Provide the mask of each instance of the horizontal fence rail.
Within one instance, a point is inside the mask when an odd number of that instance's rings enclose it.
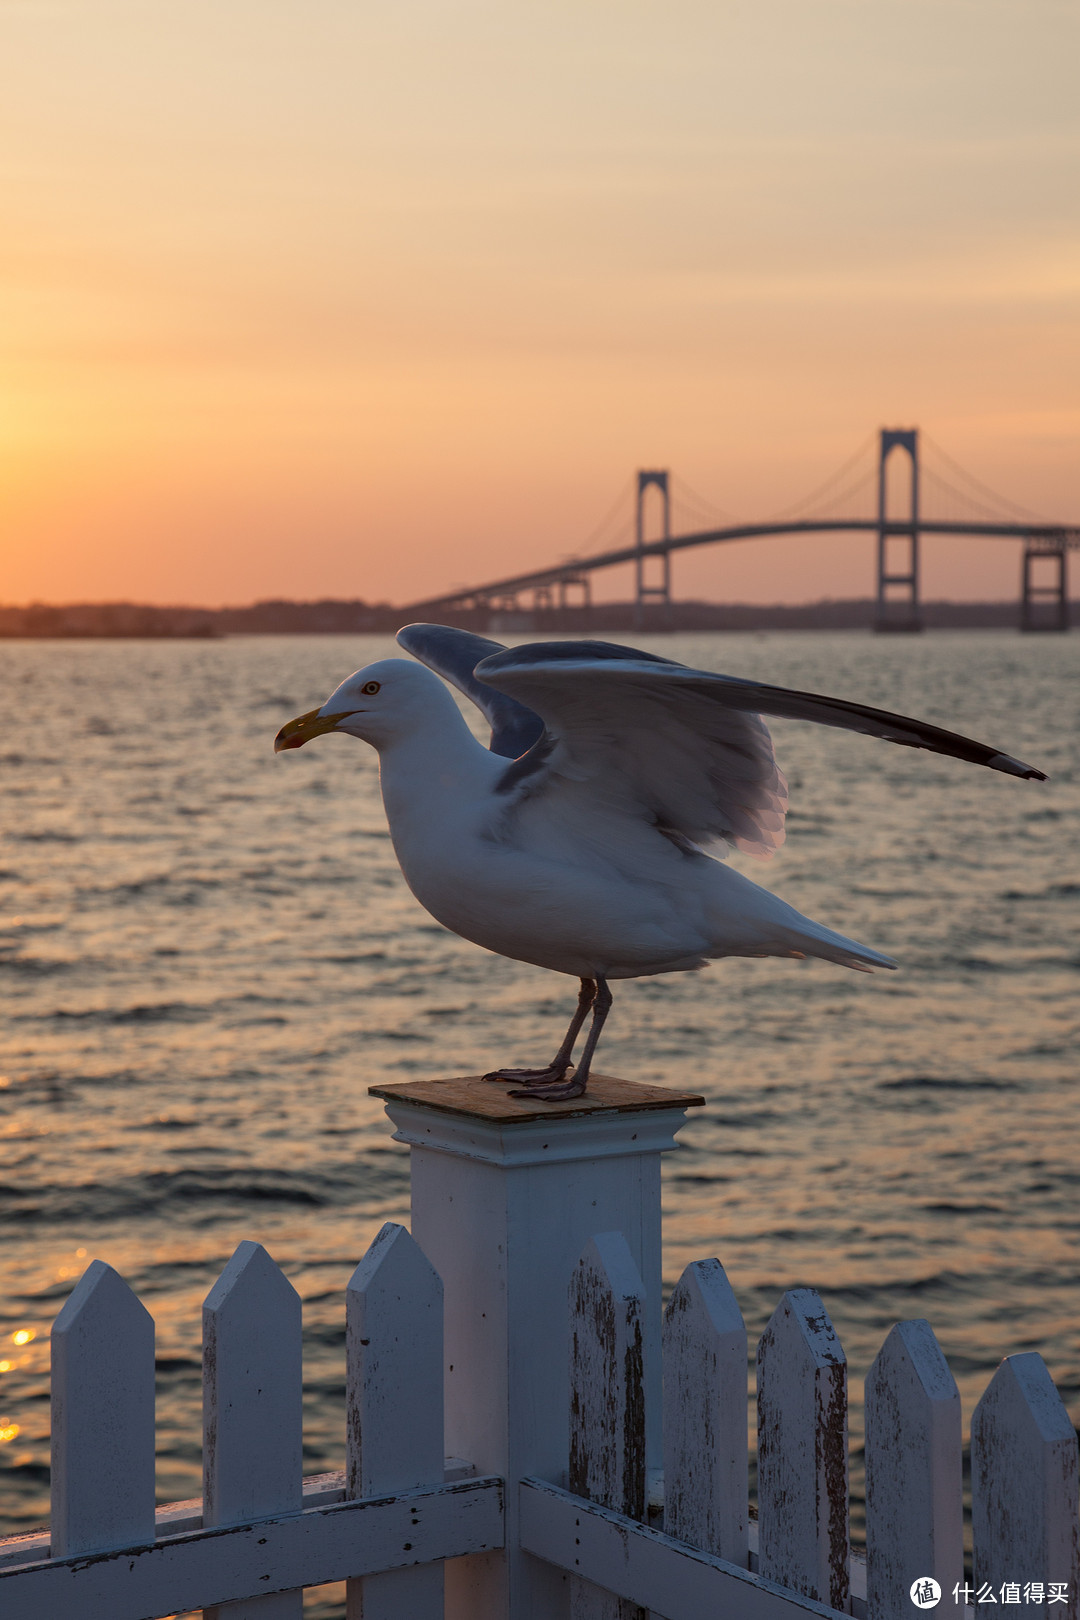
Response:
[[[526,1549],[614,1596],[631,1616],[649,1611],[668,1620],[697,1620],[698,1616],[730,1615],[741,1620],[795,1620],[795,1616],[833,1617],[836,1611],[647,1526],[542,1481],[526,1480],[520,1485],[522,1542]]]
[[[153,1321],[117,1272],[94,1260],[61,1310],[53,1330],[53,1521],[49,1535],[0,1542],[0,1613],[15,1620],[146,1620],[200,1607],[208,1620],[300,1620],[305,1587],[346,1580],[349,1620],[502,1620],[694,1620],[710,1614],[753,1620],[845,1615],[911,1620],[920,1583],[938,1583],[940,1614],[1030,1615],[1033,1606],[1077,1620],[1080,1567],[1080,1472],[1076,1433],[1042,1359],[1029,1351],[1005,1359],[971,1418],[974,1574],[964,1577],[960,1395],[927,1321],[894,1325],[866,1378],[866,1563],[852,1556],[848,1539],[847,1361],[819,1294],[803,1287],[784,1294],[756,1347],[759,1516],[748,1515],[747,1332],[720,1261],[696,1261],[683,1271],[663,1315],[663,1479],[650,1473],[647,1340],[658,1309],[621,1231],[595,1233],[564,1283],[564,1347],[569,1407],[565,1472],[558,1477],[475,1475],[471,1459],[444,1459],[444,1283],[404,1226],[384,1225],[346,1289],[346,1471],[302,1480],[300,1298],[261,1245],[243,1242],[208,1295],[203,1311],[203,1497],[155,1510],[153,1490]],[[526,1610],[523,1599],[470,1599],[446,1561],[500,1553],[513,1525],[513,1547],[558,1573],[557,1610]]]
[[[502,1544],[503,1488],[501,1480],[480,1478],[379,1498],[349,1501],[249,1523],[167,1536],[153,1543],[0,1570],[0,1611],[19,1620],[150,1620],[178,1611],[210,1607],[254,1597],[363,1576],[487,1550]]]

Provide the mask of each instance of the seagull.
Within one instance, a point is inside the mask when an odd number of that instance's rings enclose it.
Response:
[[[783,843],[787,792],[762,715],[814,721],[959,759],[1024,779],[1045,780],[1044,773],[996,749],[929,724],[848,701],[693,669],[662,656],[600,641],[553,641],[513,647],[450,627],[417,623],[400,630],[396,641],[417,660],[382,659],[350,675],[322,705],[281,727],[274,752],[298,748],[319,735],[343,731],[376,747],[389,831],[405,880],[418,901],[446,928],[490,951],[579,978],[578,1004],[558,1053],[544,1067],[495,1070],[484,1078],[521,1083],[513,1097],[556,1101],[583,1095],[600,1035],[612,1003],[609,980],[699,969],[723,956],[821,958],[859,971],[896,968],[896,961],[809,918],[722,862],[732,848],[766,858]],[[473,700],[493,729],[489,748],[474,739],[445,681]],[[592,1014],[581,1060],[573,1066],[574,1046]]]

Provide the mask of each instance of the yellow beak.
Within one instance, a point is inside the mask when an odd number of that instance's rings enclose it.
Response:
[[[274,753],[301,747],[311,739],[334,730],[341,719],[345,718],[350,711],[345,711],[323,716],[317,708],[286,723],[277,734],[274,744]]]

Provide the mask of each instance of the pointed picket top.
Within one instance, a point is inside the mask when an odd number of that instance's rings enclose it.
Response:
[[[907,1620],[912,1611],[910,1588],[919,1576],[933,1577],[948,1595],[963,1578],[962,1446],[960,1394],[928,1321],[917,1319],[898,1323],[891,1329],[865,1381],[865,1439],[867,1555],[867,1607],[874,1620]]]
[[[819,1295],[810,1288],[796,1288],[785,1294],[762,1336],[758,1350],[758,1424],[759,1570],[763,1576],[840,1610],[847,1610],[849,1594],[846,1358]]]
[[[664,1318],[663,1336],[664,1532],[746,1568],[748,1558],[747,1336],[742,1316],[724,1269],[716,1258],[688,1264],[672,1294]]]
[[[994,1610],[1001,1620],[1030,1610],[1022,1583],[1013,1602],[1002,1601],[1003,1583],[1042,1582],[1049,1607],[1049,1584],[1067,1587],[1067,1602],[1053,1605],[1062,1620],[1076,1620],[1080,1609],[1080,1492],[1077,1435],[1041,1355],[1028,1351],[1003,1360],[973,1414],[971,1432],[972,1508],[975,1588],[988,1583],[996,1600]]]
[[[217,1525],[299,1508],[302,1500],[302,1339],[301,1302],[294,1288],[261,1245],[243,1241],[206,1297],[203,1309],[204,1523]]]
[[[59,1313],[52,1328],[52,1556],[69,1556],[155,1540],[154,1420],[154,1323],[148,1312],[116,1270],[96,1259],[87,1269]]]
[[[443,1285],[439,1276],[404,1226],[386,1222],[349,1280],[346,1297],[347,1425],[346,1436],[346,1492],[351,1497],[387,1494],[444,1480]],[[444,1609],[444,1566],[439,1562],[348,1581],[346,1614],[370,1620],[442,1620]]]
[[[219,1323],[239,1320],[252,1311],[272,1311],[287,1305],[290,1309],[299,1303],[299,1295],[263,1246],[255,1241],[245,1240],[239,1243],[231,1258],[207,1295],[203,1305],[204,1317],[210,1312]]]
[[[590,1239],[572,1276],[570,1287],[570,1384],[571,1388],[569,1488],[573,1492],[641,1521],[646,1513],[646,1474],[643,1351],[645,1288],[623,1233],[606,1233]]]
[[[404,1490],[443,1478],[443,1291],[441,1279],[403,1225],[385,1223],[348,1283],[346,1302],[348,1393],[347,1463],[348,1495],[361,1496]]]
[[[637,1520],[646,1519],[647,1483],[644,1363],[645,1287],[623,1233],[611,1232],[590,1238],[571,1277],[569,1292],[570,1320],[570,1385],[569,1490]],[[570,1582],[570,1613],[574,1620],[645,1620],[644,1610],[573,1576]]]

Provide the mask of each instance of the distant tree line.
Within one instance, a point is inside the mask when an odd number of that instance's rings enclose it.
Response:
[[[0,639],[102,638],[207,638],[243,634],[391,633],[417,615],[385,604],[372,605],[359,600],[324,599],[308,602],[274,599],[246,606],[216,609],[143,605],[125,602],[58,605],[0,606]],[[871,598],[789,605],[717,604],[702,602],[672,603],[670,608],[648,605],[642,623],[637,623],[632,602],[598,603],[588,607],[513,612],[429,608],[424,616],[481,633],[599,634],[671,630],[772,631],[868,629],[873,625],[875,608]],[[1021,610],[1017,602],[958,603],[943,601],[922,603],[922,620],[928,629],[1019,628]],[[1072,603],[1072,623],[1080,622],[1076,603]]]
[[[211,638],[229,634],[352,633],[398,627],[402,617],[389,608],[373,608],[362,601],[325,600],[313,602],[270,600],[245,607],[216,609],[146,605],[124,602],[57,605],[0,606],[0,638]]]

